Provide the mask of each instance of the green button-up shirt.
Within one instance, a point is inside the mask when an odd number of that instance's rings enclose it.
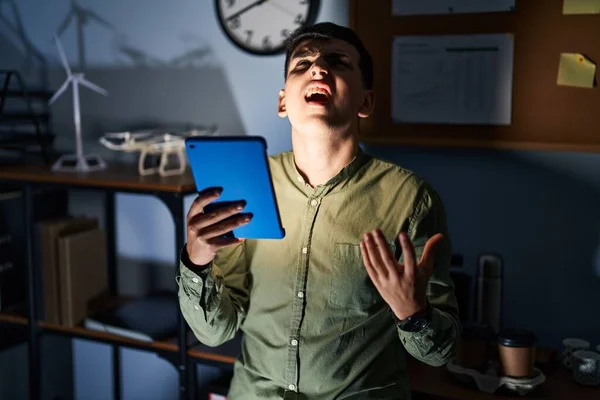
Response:
[[[353,161],[328,182],[313,188],[305,182],[295,166],[293,153],[289,152],[270,157],[270,167],[285,234],[283,240],[248,240],[235,246],[220,250],[210,266],[200,271],[193,271],[180,262],[179,299],[182,313],[198,339],[206,345],[215,346],[233,338],[240,328],[243,333],[241,353],[236,363],[228,399],[410,399],[407,370],[407,353],[428,364],[441,366],[452,357],[459,328],[457,304],[449,271],[451,250],[443,205],[434,190],[412,172],[359,151]],[[433,308],[431,323],[419,332],[410,333],[397,329],[393,315],[370,280],[363,264],[359,244],[364,233],[379,227],[400,261],[402,257],[397,238],[401,231],[408,232],[419,258],[427,238],[441,231],[447,238],[436,252],[434,271],[427,288],[428,299]]]

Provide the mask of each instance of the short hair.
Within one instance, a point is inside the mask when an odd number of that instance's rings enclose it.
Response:
[[[362,73],[363,83],[367,89],[372,89],[373,83],[373,67],[372,58],[358,36],[352,29],[334,24],[330,22],[324,22],[316,24],[300,27],[289,36],[284,43],[286,53],[285,64],[284,78],[287,79],[288,68],[291,55],[300,42],[307,39],[319,39],[323,40],[338,39],[342,40],[354,46],[357,50],[359,54],[359,67]]]

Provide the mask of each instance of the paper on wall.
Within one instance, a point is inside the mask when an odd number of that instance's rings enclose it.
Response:
[[[391,113],[393,121],[397,123],[482,124],[497,125],[507,125],[511,123],[513,68],[513,34],[476,34],[475,35],[413,36],[398,36],[394,38],[392,46]]]
[[[392,5],[392,15],[417,15],[448,14],[471,13],[498,12],[515,11],[515,0],[393,0]]]
[[[600,14],[600,0],[564,0],[563,7],[563,14],[569,15],[572,14]]]
[[[596,65],[590,60],[583,55],[578,53],[562,53],[560,57],[559,68],[557,80],[558,85],[579,87],[586,88],[593,88],[595,79]]]

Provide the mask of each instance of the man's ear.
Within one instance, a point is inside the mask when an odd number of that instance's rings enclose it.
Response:
[[[358,116],[361,118],[366,118],[371,115],[374,108],[375,102],[375,92],[372,90],[367,90],[364,95],[363,102],[358,112]]]
[[[288,115],[287,114],[285,103],[285,91],[286,90],[282,89],[279,91],[278,100],[278,116],[284,118]]]

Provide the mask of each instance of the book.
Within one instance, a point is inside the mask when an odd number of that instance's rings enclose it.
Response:
[[[108,292],[107,250],[105,233],[98,228],[67,234],[63,233],[58,239],[58,263],[60,320],[62,326],[75,326],[85,319],[88,313],[88,302]]]
[[[62,235],[66,235],[96,228],[98,225],[97,219],[82,217],[64,216],[41,221],[37,224],[41,245],[41,253],[42,275],[44,314],[42,318],[47,322],[57,324],[61,324],[60,287],[58,245],[58,238]]]

